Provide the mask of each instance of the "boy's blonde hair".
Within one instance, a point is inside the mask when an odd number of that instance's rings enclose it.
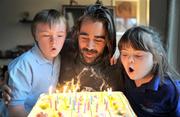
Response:
[[[66,31],[67,29],[68,31],[67,27],[68,28],[66,19],[65,18],[60,12],[54,9],[46,9],[44,10],[43,10],[36,14],[33,20],[31,27],[31,31],[34,38],[35,39],[36,37],[35,36],[37,24],[42,23],[49,24],[50,28],[52,26],[50,25],[59,24],[62,22],[66,25]]]

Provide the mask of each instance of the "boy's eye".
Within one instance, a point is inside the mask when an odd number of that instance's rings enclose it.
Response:
[[[62,37],[62,35],[58,35],[58,37]]]
[[[64,37],[62,35],[58,35],[57,37]]]
[[[45,37],[50,37],[50,35],[49,35],[44,34],[44,35],[41,36]]]
[[[39,33],[40,36],[45,37],[49,37],[51,35],[47,33]]]

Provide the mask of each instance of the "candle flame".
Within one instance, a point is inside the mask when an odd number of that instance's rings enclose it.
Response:
[[[80,84],[79,86],[80,83],[79,82],[75,82],[75,80],[73,79],[70,81],[66,82],[64,86],[63,87],[63,93],[69,93],[69,89],[71,92],[77,92],[80,88]],[[61,91],[62,91],[62,90],[61,89]]]
[[[69,86],[65,85],[63,88],[63,92],[64,94],[67,90],[67,87]]]
[[[107,88],[107,92],[111,93],[112,92],[112,88]]]

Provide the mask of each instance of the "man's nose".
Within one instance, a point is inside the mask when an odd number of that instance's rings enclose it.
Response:
[[[88,43],[88,49],[91,49],[89,50],[94,49],[95,45],[95,42],[92,40],[91,39]]]

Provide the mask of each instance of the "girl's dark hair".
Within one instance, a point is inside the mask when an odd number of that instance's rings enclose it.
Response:
[[[157,34],[157,30],[156,32],[152,27],[140,26],[136,26],[138,27],[133,27],[127,30],[121,38],[118,44],[118,47],[121,52],[122,48],[130,46],[135,49],[138,50],[142,50],[148,52],[149,52],[153,55],[154,63],[152,70],[152,74],[156,74],[161,76],[163,79],[165,75],[169,75],[173,77],[171,78],[178,78],[179,76],[179,75],[168,63],[166,52],[161,41],[161,38],[158,32]]]
[[[34,18],[31,26],[31,31],[34,38],[35,38],[35,36],[37,24],[41,23],[45,23],[50,25],[50,26],[57,23],[58,25],[60,22],[64,22],[66,26],[67,31],[68,29],[67,30],[68,25],[67,27],[67,22],[63,15],[60,15],[62,14],[58,11],[54,9],[47,9],[43,10],[37,13]]]
[[[71,38],[73,38],[75,42],[75,45],[78,49],[78,38],[80,29],[83,22],[89,20],[96,22],[96,21],[101,22],[102,22],[104,26],[107,33],[107,38],[105,40],[107,44],[103,54],[104,56],[110,58],[113,54],[115,52],[116,42],[116,32],[113,18],[111,13],[109,9],[99,4],[94,4],[96,5],[91,5],[86,8],[83,15],[82,15],[76,23],[74,27],[73,26],[73,31],[72,33],[73,37]]]

